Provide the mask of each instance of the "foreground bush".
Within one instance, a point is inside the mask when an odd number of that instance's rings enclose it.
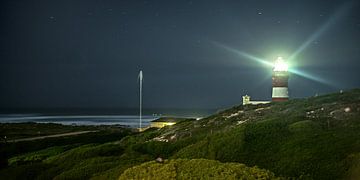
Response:
[[[218,161],[213,160],[201,159],[194,159],[190,160],[184,159],[174,159],[176,160],[165,161],[165,163],[160,163],[153,161],[149,162],[127,169],[119,178],[120,180],[135,179],[278,179],[272,172],[255,167],[248,167],[243,164],[237,163],[222,163]]]

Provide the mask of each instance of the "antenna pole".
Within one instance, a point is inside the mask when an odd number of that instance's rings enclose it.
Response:
[[[140,92],[139,103],[140,106],[139,111],[139,128],[141,132],[142,122],[142,84],[143,76],[142,71],[140,71],[139,76],[139,81],[140,79],[139,84],[140,82],[139,86],[140,84],[139,88]]]

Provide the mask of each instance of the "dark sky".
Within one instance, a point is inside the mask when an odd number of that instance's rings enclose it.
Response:
[[[266,0],[202,1],[161,1],[77,0],[33,0],[1,0],[0,8],[0,108],[52,108],[56,107],[109,108],[136,107],[138,103],[138,73],[141,68],[144,73],[144,108],[174,107],[179,108],[219,108],[240,104],[245,93],[251,95],[254,99],[267,100],[271,99],[271,68],[220,47],[216,43],[271,61],[278,55],[289,57],[303,45],[305,47],[291,63],[292,68],[324,81],[315,81],[295,74],[291,75],[289,91],[291,97],[296,98],[360,87],[360,3],[353,1],[328,0],[270,1]]]

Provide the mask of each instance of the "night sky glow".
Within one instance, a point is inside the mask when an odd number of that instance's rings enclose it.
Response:
[[[289,89],[290,98],[297,98],[360,87],[360,3],[356,1],[327,0],[317,1],[312,0],[296,1],[262,1],[258,0],[238,1],[168,1],[67,0],[57,1],[1,0],[0,8],[0,108],[54,108],[58,107],[77,108],[129,108],[138,106],[138,70],[144,70],[144,108],[220,108],[240,104],[242,95],[247,94],[258,100],[271,100],[271,65],[277,57],[281,56],[288,61],[290,74]]]

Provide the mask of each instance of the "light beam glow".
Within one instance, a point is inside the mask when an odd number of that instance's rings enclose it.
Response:
[[[264,65],[271,66],[273,66],[273,64],[265,60],[250,54],[227,46],[217,42],[212,41],[213,44],[224,49],[228,51],[236,54],[251,60],[253,60]]]
[[[308,73],[294,69],[289,69],[289,73],[290,71],[291,73],[305,78],[316,82],[321,82],[319,83],[325,84],[331,86],[333,86],[330,82],[324,79],[314,75],[312,75],[309,73]]]
[[[278,57],[278,62],[272,63],[268,61],[262,59],[248,53],[241,51],[235,49],[224,45],[217,42],[213,42],[216,46],[220,47],[228,51],[236,54],[251,60],[253,60],[259,63],[272,67],[277,70],[283,69],[282,70],[288,69],[287,70],[291,73],[300,76],[313,81],[322,83],[328,85],[332,86],[331,83],[330,83],[322,78],[318,77],[315,76],[308,73],[297,70],[293,67],[292,67],[285,63],[282,57]]]
[[[288,71],[288,64],[284,61],[282,57],[279,56],[276,60],[273,66],[274,66],[274,69],[272,70],[277,71]]]
[[[310,37],[308,37],[304,43],[289,57],[289,61],[295,60],[297,56],[302,52],[313,42],[317,39],[332,26],[334,25],[336,21],[346,14],[350,9],[351,7],[351,3],[346,3],[338,10],[336,12],[332,17],[327,20],[324,24],[320,26],[320,28],[315,31]]]

